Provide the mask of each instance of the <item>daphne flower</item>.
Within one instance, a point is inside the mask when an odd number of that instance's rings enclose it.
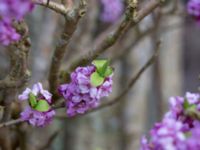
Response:
[[[189,0],[187,4],[187,10],[190,15],[194,17],[197,22],[200,22],[200,0]]]
[[[20,39],[20,36],[16,31],[11,25],[11,24],[2,20],[0,20],[0,43],[2,43],[4,45],[8,45],[12,42],[17,41]]]
[[[200,148],[199,140],[200,136],[200,132],[199,111],[198,107],[200,103],[200,95],[196,93],[191,93],[187,92],[185,96],[186,97],[171,97],[170,100],[170,109],[164,117],[162,121],[160,123],[156,123],[154,127],[151,131],[150,134],[150,138],[149,142],[144,136],[141,140],[141,146],[140,150],[194,150],[199,150]]]
[[[28,121],[31,125],[41,127],[45,126],[51,122],[55,113],[55,112],[50,106],[51,102],[52,94],[50,93],[46,90],[44,90],[41,83],[36,83],[38,84],[34,84],[32,89],[28,88],[26,88],[24,92],[20,95],[18,97],[20,101],[27,101],[29,102],[29,106],[26,107],[23,112],[21,112],[20,116],[23,121]]]
[[[122,0],[100,0],[102,4],[103,8],[103,9],[101,13],[101,20],[105,22],[111,23],[116,21],[121,15],[123,11],[124,7]]]
[[[191,93],[187,92],[185,96],[186,97],[174,97],[170,98],[170,110],[166,113],[165,118],[172,118],[176,120],[180,121],[184,124],[184,128],[185,130],[189,130],[192,126],[193,128],[193,123],[196,118],[194,118],[194,116],[197,117],[199,116],[196,114],[200,113],[200,94],[196,93]]]
[[[0,16],[6,20],[17,19],[15,20],[20,20],[28,13],[33,9],[33,4],[31,0],[1,0],[0,3]]]
[[[0,3],[0,43],[1,43],[6,46],[10,44],[19,40],[20,39],[20,35],[17,33],[15,29],[12,25],[12,21],[15,20],[19,21],[19,20],[23,19],[24,16],[33,9],[33,4],[31,0],[1,0]]]
[[[107,96],[111,93],[112,89],[112,74],[110,74],[106,77],[102,79],[102,82],[96,83],[96,79],[94,84],[99,84],[97,85],[93,85],[92,82],[91,78],[94,73],[96,73],[97,67],[94,65],[90,66],[84,67],[78,67],[71,75],[71,83],[67,84],[60,85],[59,90],[60,95],[62,95],[66,101],[67,112],[68,116],[73,116],[77,114],[82,114],[89,110],[98,106],[100,102],[100,99]]]

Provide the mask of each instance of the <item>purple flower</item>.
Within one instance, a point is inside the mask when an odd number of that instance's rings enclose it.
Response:
[[[0,43],[1,43],[6,46],[10,44],[11,42],[18,41],[20,38],[20,36],[16,31],[11,25],[11,24],[6,22],[2,20],[0,22]]]
[[[103,8],[102,12],[101,13],[101,20],[105,22],[111,23],[116,21],[121,15],[123,11],[124,7],[122,0],[100,0],[102,4]]]
[[[28,106],[23,110],[25,111],[21,112],[20,116],[23,121],[28,121],[31,125],[41,127],[48,125],[52,120],[54,115],[55,115],[55,111],[50,108],[50,107],[46,110],[44,111],[40,111],[38,110],[30,104],[30,106]],[[36,98],[36,102],[34,103],[40,103],[41,101],[45,102],[45,106],[48,105],[50,106],[52,99],[51,101],[52,96],[53,95],[46,90],[44,90],[41,83],[36,83],[38,84],[34,84],[32,89],[28,88],[26,88],[24,92],[20,95],[18,97],[20,101],[25,101],[25,100],[30,102],[30,94],[31,94]],[[38,105],[36,104],[35,104],[36,106]]]
[[[193,128],[186,132],[183,130],[183,126],[182,122],[171,119],[167,118],[169,119],[164,119],[161,123],[157,123],[151,131],[150,134],[150,138],[149,142],[144,136],[141,140],[141,146],[140,150],[198,150],[200,149],[200,145],[199,141],[200,137],[200,123],[199,121],[195,121],[195,124]]]
[[[183,126],[181,122],[177,121],[176,120],[167,118],[168,119],[164,119],[161,123],[156,123],[153,129],[151,130],[150,135],[150,140],[148,144],[146,137],[145,139],[143,136],[141,143],[141,149],[139,150],[186,150],[186,145],[185,141],[186,139],[185,135],[182,130]]]
[[[187,10],[190,15],[194,17],[197,22],[200,23],[200,0],[189,0],[187,4]]]
[[[141,146],[140,150],[194,150],[198,150],[200,149],[200,145],[199,141],[200,137],[200,124],[198,116],[200,111],[198,108],[200,101],[200,95],[196,93],[191,93],[187,92],[185,96],[186,97],[171,97],[170,100],[170,109],[164,117],[162,121],[160,123],[156,123],[153,128],[150,132],[150,138],[149,142],[144,136],[141,140]]]
[[[46,112],[40,112],[35,110],[28,106],[23,110],[25,111],[21,112],[20,116],[23,121],[28,121],[29,123],[30,124],[34,126],[41,127],[43,127],[51,123],[54,116],[55,116],[55,112],[54,110],[50,110]]]
[[[0,16],[5,20],[9,20],[11,21],[13,19],[20,20],[29,12],[33,9],[33,4],[31,0],[1,0],[0,3]]]
[[[112,75],[109,76],[105,78],[103,83],[100,86],[96,87],[91,85],[90,77],[92,73],[96,70],[94,66],[89,66],[87,67],[78,67],[71,75],[71,81],[69,84],[65,84],[61,85],[60,86],[58,90],[61,95],[65,98],[66,102],[67,112],[68,116],[73,116],[77,114],[82,114],[89,110],[98,106],[100,102],[100,99],[107,96],[111,93],[112,89]]]
[[[140,146],[141,144],[140,150],[151,150],[151,148],[149,144],[148,145],[148,141],[146,137],[144,136],[143,136],[140,141]]]
[[[199,150],[200,148],[200,144],[199,140],[200,138],[200,122],[198,121],[196,121],[193,130],[192,128],[189,134],[190,136],[189,135],[186,143],[187,145],[187,150]]]
[[[187,130],[188,130],[193,127],[193,123],[195,119],[193,118],[192,114],[188,114],[188,110],[192,108],[194,111],[200,112],[199,105],[200,107],[200,95],[196,93],[191,93],[187,92],[185,96],[186,97],[171,97],[170,100],[170,110],[166,113],[165,118],[172,118],[176,120],[181,121],[184,125],[184,129]]]
[[[6,46],[10,44],[19,40],[20,38],[20,36],[16,31],[12,25],[12,21],[15,20],[19,21],[19,20],[23,19],[24,16],[33,9],[33,3],[30,1],[32,0],[1,0],[0,3],[0,43],[1,43]]]

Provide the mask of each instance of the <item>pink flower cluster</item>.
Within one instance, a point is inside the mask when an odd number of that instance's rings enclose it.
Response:
[[[41,127],[48,125],[52,120],[55,114],[55,111],[50,108],[47,111],[41,112],[34,109],[30,106],[28,106],[23,110],[25,111],[21,112],[20,116],[23,121],[28,121],[31,125]],[[28,101],[30,93],[31,93],[36,97],[37,101],[44,100],[50,105],[51,103],[52,94],[50,93],[46,90],[44,90],[41,83],[36,83],[38,84],[34,84],[32,89],[26,88],[26,90],[18,97],[20,101]]]
[[[199,119],[200,115],[200,94],[192,93],[187,92],[185,96],[186,97],[174,97],[170,98],[170,109],[164,117],[162,121],[160,123],[156,123],[154,127],[150,132],[150,139],[148,143],[148,141],[144,136],[141,141],[141,146],[140,150],[199,150],[200,148],[200,144],[198,139],[200,139],[200,123]]]
[[[200,0],[189,0],[187,4],[187,10],[190,15],[194,17],[194,19],[198,22],[196,23],[200,23]]]
[[[12,21],[15,20],[20,20],[24,17],[26,13],[30,12],[33,8],[33,3],[30,1],[32,0],[1,0],[0,3],[0,43],[4,45],[8,45],[13,42],[18,41],[20,38],[20,36],[13,27],[12,25]]]
[[[71,75],[71,82],[68,84],[64,84],[59,87],[59,93],[64,97],[66,101],[67,113],[68,116],[73,116],[77,114],[82,114],[91,109],[97,107],[100,101],[100,99],[110,94],[112,90],[112,76],[111,74],[108,78],[107,76],[104,81],[100,86],[96,87],[92,86],[90,81],[90,77],[91,75],[95,70],[95,66],[90,66],[86,67],[78,67]]]
[[[123,1],[121,0],[100,0],[101,3],[103,7],[103,9],[101,13],[101,20],[105,22],[111,23],[116,21],[121,15],[123,11],[124,7]]]

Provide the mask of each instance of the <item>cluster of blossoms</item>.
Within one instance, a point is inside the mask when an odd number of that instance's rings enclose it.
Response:
[[[31,0],[1,0],[0,3],[0,43],[4,45],[8,45],[11,43],[20,39],[20,35],[16,32],[15,28],[12,26],[12,22],[13,20],[17,20],[18,21],[22,19],[26,13],[30,12],[33,8],[33,2],[32,4]]]
[[[174,97],[170,98],[170,108],[169,112],[167,112],[163,119],[161,123],[156,123],[154,127],[150,132],[150,139],[148,143],[148,141],[144,136],[141,141],[141,146],[140,150],[194,150],[199,150],[200,148],[200,141],[199,143],[200,135],[200,120],[199,122],[200,116],[200,94],[191,93],[187,92],[185,96],[186,97]]]
[[[105,22],[111,23],[116,21],[121,15],[123,11],[124,7],[124,5],[122,1],[123,0],[100,0],[101,3],[103,7],[103,9],[101,13],[101,20]]]
[[[187,4],[187,10],[190,15],[194,17],[194,19],[198,22],[196,23],[200,23],[200,0],[189,0]]]
[[[17,98],[22,101],[27,101],[29,102],[29,106],[26,106],[26,107],[23,112],[21,112],[20,116],[23,121],[28,121],[29,123],[30,124],[34,126],[42,127],[48,124],[52,121],[54,114],[55,116],[55,112],[52,108],[51,110],[52,95],[51,93],[50,93],[46,90],[44,90],[41,83],[36,83],[38,84],[34,84],[32,89],[28,88]]]
[[[66,101],[67,113],[68,116],[73,116],[77,114],[82,114],[91,109],[97,107],[99,103],[101,98],[107,96],[111,93],[112,89],[112,74],[107,74],[109,75],[104,78],[103,78],[101,83],[96,85],[92,84],[91,78],[94,73],[95,76],[96,69],[97,71],[96,66],[92,65],[94,66],[82,67],[78,67],[71,75],[71,82],[68,84],[64,84],[59,87],[59,93],[64,97]],[[99,79],[94,79],[97,80]]]
[[[71,75],[71,82],[68,84],[64,84],[59,86],[58,90],[61,96],[63,96],[65,100],[67,111],[67,115],[70,117],[78,114],[82,114],[89,110],[98,106],[100,102],[100,99],[107,96],[111,93],[112,89],[112,79],[113,69],[109,66],[107,60],[95,60],[91,66],[83,67],[78,67]],[[55,110],[53,110],[51,106],[52,102],[52,94],[45,90],[43,88],[41,83],[36,83],[38,84],[34,84],[32,89],[26,87],[25,91],[17,98],[21,101],[28,101],[29,105],[21,112],[20,117],[22,121],[27,121],[30,125],[41,127],[45,126],[51,122],[55,114]]]

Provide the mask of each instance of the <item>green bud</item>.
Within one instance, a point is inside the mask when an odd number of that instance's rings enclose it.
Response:
[[[49,110],[50,108],[50,106],[46,100],[40,99],[42,100],[39,100],[37,104],[34,108],[36,110],[40,112],[45,112]]]
[[[36,106],[37,104],[36,96],[32,93],[30,93],[29,96],[29,100],[28,100],[30,105],[32,108]]]

